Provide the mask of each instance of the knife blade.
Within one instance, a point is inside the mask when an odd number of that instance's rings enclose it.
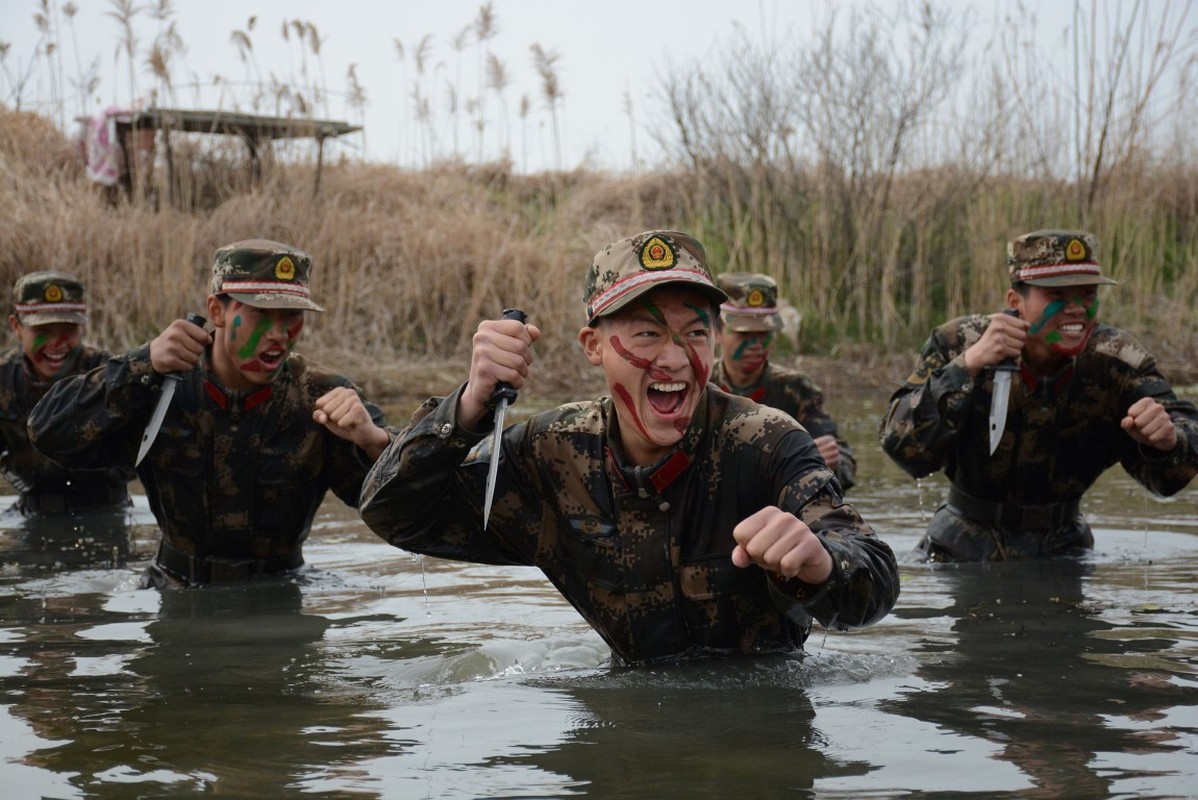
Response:
[[[508,406],[517,399],[517,391],[507,382],[500,382],[496,386],[491,399],[494,405],[494,426],[490,459],[484,499],[484,531],[487,526],[493,499],[502,444],[504,420]],[[527,317],[524,311],[514,308],[503,310],[502,319],[514,319],[523,323]]]
[[[1004,432],[1009,405],[1009,401],[1013,374],[1018,368],[1015,358],[1007,358],[994,367],[994,375],[992,387],[992,397],[989,421],[989,453],[993,455]],[[1018,316],[1016,310],[1007,308],[1002,312],[1011,316]]]
[[[144,432],[134,466],[138,466],[150,450],[157,436],[176,389],[182,378],[181,372],[170,372],[164,378],[160,396]],[[206,322],[204,317],[193,312],[186,315],[186,321],[202,328]]]

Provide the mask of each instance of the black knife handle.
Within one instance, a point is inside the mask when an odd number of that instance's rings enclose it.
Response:
[[[497,405],[502,400],[506,400],[509,406],[516,401],[518,394],[516,390],[507,382],[499,382],[496,386],[491,398],[491,406]],[[511,319],[520,321],[522,323],[526,321],[527,317],[526,313],[522,310],[517,308],[506,308],[502,313],[501,319],[507,320]]]
[[[206,324],[206,318],[198,313],[192,312],[188,312],[185,316],[185,321],[203,329]],[[169,380],[182,381],[182,373],[178,372],[170,372],[165,375],[164,379]]]
[[[1012,357],[1004,360],[995,365],[994,370],[1012,371],[1016,371],[1018,367],[1016,358]],[[1019,317],[1019,312],[1011,308],[1005,308],[1001,313],[1014,317]]]

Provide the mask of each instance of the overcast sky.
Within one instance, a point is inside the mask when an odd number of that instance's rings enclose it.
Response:
[[[481,59],[492,53],[508,74],[505,122],[501,122],[499,95],[486,92],[483,110],[488,121],[480,156],[495,159],[505,142],[518,168],[534,170],[556,167],[551,122],[530,48],[535,45],[554,58],[562,98],[558,109],[562,166],[570,168],[582,163],[618,170],[630,168],[634,151],[641,162],[654,160],[651,131],[662,75],[674,64],[689,64],[731,42],[737,25],[754,42],[792,32],[802,37],[817,29],[830,11],[848,4],[823,0],[493,0],[494,33],[481,47],[468,31],[478,22],[482,3],[477,0],[175,0],[171,3],[177,30],[186,49],[171,66],[178,106],[232,108],[234,94],[249,111],[246,84],[277,79],[297,84],[307,63],[307,80],[328,90],[328,105],[317,105],[316,116],[365,123],[365,136],[353,135],[337,148],[373,159],[419,165],[423,146],[412,97],[421,42],[427,37],[424,83],[439,124],[440,153],[456,150],[470,160],[479,160],[479,142],[465,106],[478,92]],[[60,55],[65,81],[75,81],[94,61],[102,81],[88,104],[89,113],[110,105],[129,106],[130,88],[120,23],[112,17],[113,0],[74,0],[79,9],[72,27],[60,18]],[[21,94],[23,105],[51,114],[49,69],[35,54],[44,38],[33,22],[43,0],[0,0],[0,40],[10,44],[0,83],[2,101],[12,106],[14,82],[27,75]],[[138,44],[136,90],[143,95],[155,85],[145,60],[161,24],[149,13],[150,0],[130,0],[143,9],[133,18]],[[1064,0],[1026,0],[1040,15],[1044,35],[1058,40],[1073,4]],[[283,38],[284,23],[297,20],[313,24],[321,40],[319,60],[296,34]],[[975,0],[973,14],[977,31],[1014,5],[997,0]],[[345,103],[351,66],[364,92],[366,105],[358,110]],[[78,93],[67,84],[66,119],[79,113]],[[245,33],[252,48],[243,62],[233,32]],[[454,88],[460,100],[456,126],[448,110]],[[518,114],[522,97],[532,105],[523,122]],[[60,10],[64,0],[47,0]],[[218,74],[228,86],[213,85]],[[273,112],[270,102],[258,112]],[[894,8],[897,0],[877,4]]]

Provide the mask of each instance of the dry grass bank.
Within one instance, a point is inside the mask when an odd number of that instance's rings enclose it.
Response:
[[[18,275],[34,269],[60,268],[75,272],[90,285],[93,342],[117,351],[148,340],[170,320],[203,303],[213,250],[236,239],[267,236],[310,251],[315,261],[313,292],[328,312],[312,317],[302,349],[359,380],[372,395],[405,405],[452,387],[465,373],[471,334],[479,321],[515,304],[526,309],[544,332],[538,375],[529,391],[551,398],[598,392],[602,386],[578,353],[575,336],[582,321],[581,281],[591,255],[610,240],[654,226],[690,229],[706,242],[715,269],[750,268],[761,253],[760,269],[773,271],[805,316],[803,366],[830,392],[887,391],[906,375],[927,329],[910,328],[907,318],[893,318],[883,337],[874,325],[831,324],[824,318],[843,314],[845,297],[859,297],[852,271],[816,259],[827,238],[809,241],[778,228],[764,244],[752,238],[752,224],[730,232],[721,211],[727,198],[707,183],[709,176],[685,174],[626,177],[580,172],[517,176],[504,165],[446,165],[418,172],[354,163],[325,164],[320,196],[312,197],[313,165],[269,163],[261,186],[249,187],[237,151],[183,150],[193,164],[181,203],[171,206],[158,169],[151,195],[133,200],[110,196],[87,181],[74,147],[46,119],[0,110],[0,283],[9,287]],[[1198,383],[1193,317],[1189,307],[1198,278],[1194,234],[1157,228],[1169,211],[1154,206],[1133,240],[1145,246],[1130,251],[1121,244],[1108,259],[1117,275],[1128,275],[1131,262],[1164,247],[1183,254],[1168,282],[1132,283],[1112,292],[1103,316],[1133,329],[1157,352],[1171,378],[1181,383]],[[953,292],[929,298],[923,313],[936,319],[993,305],[1001,298],[1001,243],[990,241],[967,261],[929,264],[941,275],[956,275]],[[1015,230],[1031,202],[1005,214],[1000,196],[1014,196],[1017,187],[1010,183],[969,202],[990,209],[992,230]],[[958,208],[928,221],[928,233],[961,214]],[[910,258],[925,264],[939,252],[927,247]],[[906,176],[910,192],[919,180],[936,181],[944,176]],[[984,280],[969,272],[981,261],[988,263]]]

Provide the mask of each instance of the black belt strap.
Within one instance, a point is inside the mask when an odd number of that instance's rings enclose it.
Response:
[[[1054,504],[1026,504],[1000,503],[974,497],[951,485],[947,501],[951,509],[960,515],[983,525],[1008,531],[1022,532],[1026,531],[1045,532],[1054,530],[1077,518],[1080,514],[1079,499]]]
[[[189,584],[221,583],[251,580],[258,577],[281,575],[304,565],[302,550],[298,548],[289,554],[270,558],[241,560],[212,559],[192,556],[162,540],[155,558],[155,564],[172,576]]]

